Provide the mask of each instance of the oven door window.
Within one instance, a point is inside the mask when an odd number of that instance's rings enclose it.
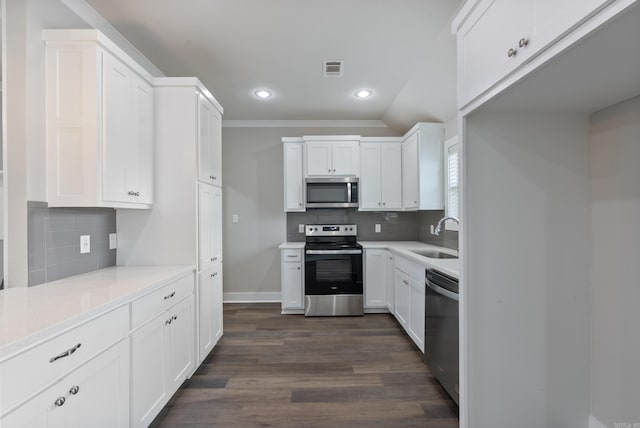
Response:
[[[361,294],[363,290],[362,275],[362,255],[305,255],[305,294],[312,295],[353,294]]]
[[[345,203],[349,202],[348,197],[348,187],[346,183],[307,183],[307,203]]]

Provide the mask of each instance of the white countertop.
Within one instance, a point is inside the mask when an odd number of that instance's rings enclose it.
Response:
[[[15,352],[100,314],[129,302],[135,298],[141,296],[194,271],[195,267],[187,265],[175,266],[117,266],[75,276],[28,288],[11,288],[0,291],[0,360]]]
[[[426,267],[437,269],[439,271],[459,279],[459,269],[460,263],[459,259],[438,259],[428,258],[412,252],[410,250],[436,250],[444,253],[457,254],[457,252],[448,248],[431,245],[416,241],[358,241],[366,249],[387,249],[394,253],[411,260],[422,264]]]
[[[305,245],[305,242],[284,242],[278,246],[279,249],[303,249]]]
[[[431,245],[416,241],[357,241],[362,245],[364,249],[386,249],[411,260],[422,264],[426,267],[433,268],[459,279],[459,259],[438,259],[428,258],[411,252],[411,250],[435,250],[451,254],[457,254],[457,252],[448,248]],[[284,242],[279,245],[279,249],[303,249],[306,242]]]

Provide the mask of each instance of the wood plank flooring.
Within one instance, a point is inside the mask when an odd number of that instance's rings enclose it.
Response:
[[[459,426],[457,408],[423,363],[420,353],[393,318],[387,314],[368,314],[363,317],[336,317],[306,318],[300,315],[280,315],[280,304],[224,304],[224,336],[205,362],[183,386],[152,424],[153,428],[184,427],[194,428],[215,427],[409,427],[454,428]]]

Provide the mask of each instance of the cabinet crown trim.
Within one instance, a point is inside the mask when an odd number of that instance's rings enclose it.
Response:
[[[196,77],[155,77],[152,83],[154,87],[193,87],[215,106],[218,111],[222,114],[224,113],[223,107],[221,105],[215,98],[204,84]]]
[[[101,47],[123,61],[139,75],[149,83],[152,83],[153,77],[149,72],[117,45],[99,30],[91,29],[46,29],[42,31],[42,38],[45,44],[59,44],[70,43],[76,45],[83,42],[88,43],[96,43]]]

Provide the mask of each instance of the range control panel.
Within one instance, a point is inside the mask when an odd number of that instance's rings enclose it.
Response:
[[[357,225],[305,225],[305,236],[357,236]]]

